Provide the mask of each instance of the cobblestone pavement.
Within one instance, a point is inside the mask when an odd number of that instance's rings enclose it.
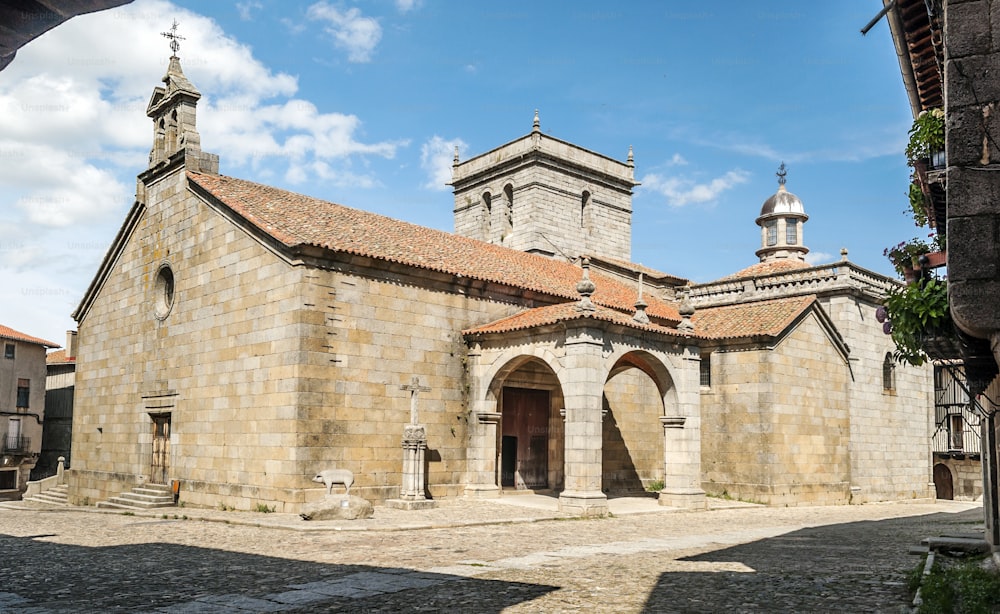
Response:
[[[305,523],[289,515],[170,509],[166,515],[127,515],[74,508],[48,509],[0,506],[0,612],[22,614],[77,612],[243,613],[248,612],[828,612],[906,612],[905,577],[920,560],[906,552],[924,536],[981,531],[983,510],[974,504],[951,502],[793,508],[746,507],[695,513],[650,513],[599,519],[566,519],[556,514],[488,502],[461,502],[421,513],[376,509],[376,519],[357,529],[334,523]]]

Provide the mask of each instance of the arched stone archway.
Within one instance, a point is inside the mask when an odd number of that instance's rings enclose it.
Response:
[[[635,494],[645,492],[648,487],[658,483],[662,485],[664,476],[664,449],[661,417],[665,415],[665,403],[673,404],[674,396],[672,379],[660,360],[645,351],[631,351],[619,356],[612,366],[604,388],[603,404],[604,414],[602,429],[602,490],[609,495]]]
[[[539,350],[532,354],[506,353],[493,363],[495,367],[486,374],[489,382],[478,394],[474,403],[475,429],[470,441],[469,459],[470,463],[468,493],[472,496],[495,496],[501,489],[520,490],[550,490],[562,488],[564,475],[563,421],[559,410],[565,405],[562,388],[550,355],[545,351]]]

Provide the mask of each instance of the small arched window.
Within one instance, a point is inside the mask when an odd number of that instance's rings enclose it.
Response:
[[[589,221],[587,217],[591,198],[591,192],[584,190],[581,199],[580,222],[581,229],[587,226]]]
[[[490,192],[486,190],[481,197],[482,209],[481,216],[483,239],[487,241],[492,241],[491,233],[492,227],[492,196]]]
[[[777,244],[777,221],[771,221],[766,223],[765,227],[766,229],[766,243],[768,247],[773,246]]]
[[[890,391],[895,389],[895,364],[892,358],[892,354],[887,352],[884,359],[882,372],[883,376],[883,387],[884,391]]]
[[[507,228],[509,229],[513,229],[513,188],[511,184],[507,184],[503,189],[506,207],[506,211],[505,212]]]

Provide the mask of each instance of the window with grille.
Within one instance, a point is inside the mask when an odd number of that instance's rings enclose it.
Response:
[[[5,346],[4,355],[6,359],[15,359],[15,345],[12,343],[6,343]]]
[[[767,239],[767,246],[773,246],[777,244],[777,223],[773,221],[766,223]]]
[[[705,387],[711,387],[711,354],[701,355],[699,375],[700,375],[700,386]]]

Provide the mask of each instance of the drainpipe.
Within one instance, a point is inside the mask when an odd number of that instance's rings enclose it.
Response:
[[[41,425],[44,423],[41,417],[38,413],[30,412],[20,412],[0,411],[0,416],[11,416],[15,417],[28,416],[35,418],[38,424]]]

